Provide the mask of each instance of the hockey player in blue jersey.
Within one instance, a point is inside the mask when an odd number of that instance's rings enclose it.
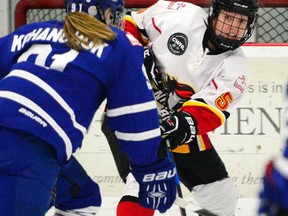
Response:
[[[53,198],[51,201],[51,206],[53,206],[55,215],[75,215],[81,214],[90,215],[94,215],[98,212],[101,205],[101,200],[98,183],[94,182],[74,156],[71,156],[70,163],[64,167],[58,177],[56,186],[54,190],[55,193]],[[119,0],[115,1],[109,0],[102,1],[96,4],[93,2],[87,4],[83,1],[72,1],[68,0],[70,1],[65,1],[65,7],[67,13],[74,11],[77,4],[85,4],[85,8],[89,9],[90,7],[95,9],[97,7],[96,11],[104,16],[97,16],[97,18],[108,25],[119,29],[122,21],[122,16],[124,8],[124,4],[123,0]]]
[[[109,28],[103,21],[107,15],[106,11],[100,12],[101,3],[97,0],[85,1],[68,1],[69,12],[64,21],[52,21],[29,24],[0,39],[0,108],[0,202],[1,216],[42,216],[48,210],[57,178],[64,167],[69,166],[72,153],[79,149],[96,110],[106,97],[107,107],[108,125],[116,134],[122,149],[129,157],[133,174],[140,185],[139,198],[143,206],[164,212],[171,207],[176,195],[175,166],[165,158],[160,158],[157,154],[161,139],[156,106],[151,89],[142,71],[143,57],[143,48],[136,43],[131,42],[125,33],[114,28]],[[130,93],[126,94],[128,85]]]
[[[284,150],[283,152],[271,160],[267,165],[265,174],[263,180],[263,187],[260,194],[260,202],[259,215],[264,216],[288,216],[288,84],[286,88],[285,99],[284,114],[283,123],[282,138]]]

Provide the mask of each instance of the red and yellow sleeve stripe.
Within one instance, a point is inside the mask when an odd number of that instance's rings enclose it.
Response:
[[[195,101],[189,101],[184,103],[180,111],[184,111],[191,114],[196,120],[197,124],[198,132],[197,134],[200,135],[205,134],[209,132],[214,130],[225,123],[226,119],[226,118],[223,112],[214,107],[202,102],[193,100]]]
[[[132,17],[128,15],[126,15],[125,18],[125,24],[124,31],[131,34],[132,35],[144,46],[147,45],[148,41],[145,36],[143,36],[136,24]]]
[[[196,139],[199,151],[203,151],[211,148],[212,145],[207,133],[214,130],[225,123],[226,119],[225,115],[219,110],[205,103],[197,101],[189,101],[185,103],[184,103],[180,111],[184,111],[189,113],[194,117],[197,122],[198,133],[197,134]],[[184,144],[173,150],[173,152],[178,153],[184,154],[190,152],[189,144]]]

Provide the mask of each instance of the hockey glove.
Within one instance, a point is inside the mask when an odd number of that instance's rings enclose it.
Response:
[[[172,150],[185,143],[188,143],[192,141],[195,137],[197,133],[196,121],[195,120],[189,113],[185,112],[174,112],[169,118],[165,120],[160,123],[161,134],[163,138],[169,141],[171,150]]]
[[[159,210],[159,212],[163,213],[171,207],[176,197],[176,170],[174,165],[175,164],[171,163],[167,158],[153,165],[146,167],[141,168],[132,166],[132,173],[140,186],[139,194],[139,198],[140,204],[144,207]]]
[[[288,159],[278,158],[275,162],[271,161],[266,168],[266,172],[263,179],[263,188],[260,194],[260,203],[259,214],[269,216],[281,216],[288,215]],[[285,176],[280,170],[276,168],[275,164],[280,164],[281,167],[285,167],[286,171]]]
[[[155,57],[152,51],[149,47],[145,46],[144,49],[144,64],[146,71],[147,76],[154,91],[163,90],[164,88],[162,84],[162,74],[156,69],[155,64]]]

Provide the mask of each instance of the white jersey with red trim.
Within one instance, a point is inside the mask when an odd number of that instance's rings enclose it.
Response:
[[[247,70],[246,61],[243,51],[239,48],[235,50],[217,54],[210,53],[208,49],[203,47],[203,39],[207,28],[205,23],[207,19],[207,12],[200,7],[189,3],[164,1],[158,1],[157,3],[148,8],[131,13],[131,17],[126,20],[134,25],[142,34],[140,39],[133,31],[131,33],[141,41],[145,35],[148,40],[148,44],[152,49],[156,57],[158,69],[166,74],[168,97],[165,104],[171,109],[175,110],[180,108],[190,113],[196,118],[199,130],[198,134],[203,135],[215,129],[224,123],[234,109],[238,106],[239,102],[243,95],[245,88]]]

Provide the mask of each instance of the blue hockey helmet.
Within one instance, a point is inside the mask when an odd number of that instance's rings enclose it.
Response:
[[[107,25],[115,27],[119,27],[120,26],[124,11],[124,0],[65,0],[65,4],[66,12],[68,13],[77,12],[75,11],[83,12],[95,17],[96,18],[102,22],[107,24]]]

